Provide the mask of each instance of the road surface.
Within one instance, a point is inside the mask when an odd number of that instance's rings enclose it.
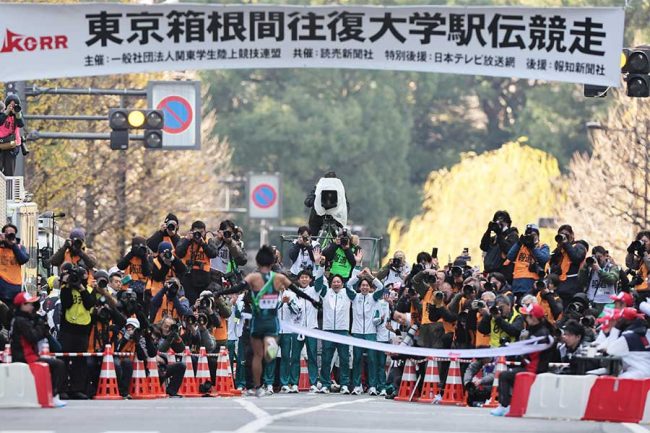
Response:
[[[458,433],[538,433],[650,433],[650,429],[636,424],[601,423],[582,421],[558,421],[491,417],[488,409],[447,407],[390,401],[368,396],[315,395],[311,394],[276,395],[258,399],[254,397],[230,398],[208,398],[118,401],[70,401],[64,409],[22,409],[0,410],[0,433],[102,433],[106,432],[173,433],[222,433],[226,432],[249,433],[308,433],[417,433],[421,432]]]

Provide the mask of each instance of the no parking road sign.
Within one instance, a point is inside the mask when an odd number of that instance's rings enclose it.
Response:
[[[263,219],[281,219],[281,180],[279,174],[249,174],[248,190],[249,194],[248,205],[250,218]]]
[[[165,126],[163,130],[163,144],[162,148],[166,150],[181,149],[187,150],[200,148],[201,112],[200,85],[199,81],[150,81],[147,89],[149,106],[163,111]]]

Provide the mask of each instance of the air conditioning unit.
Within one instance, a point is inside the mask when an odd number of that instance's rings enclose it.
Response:
[[[24,201],[25,197],[24,180],[24,176],[15,176],[11,177],[6,177],[6,197],[7,201]]]

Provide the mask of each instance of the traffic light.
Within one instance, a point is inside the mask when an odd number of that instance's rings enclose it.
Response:
[[[144,144],[145,148],[157,149],[162,148],[162,129],[164,126],[164,119],[162,110],[135,110],[119,108],[119,109],[109,109],[109,125],[112,131],[110,136],[111,144],[111,149],[123,150],[128,148],[128,131],[131,129],[144,129]]]
[[[636,48],[628,50],[625,64],[622,68],[622,71],[627,73],[626,82],[627,80],[627,96],[632,97],[650,97],[650,48]]]

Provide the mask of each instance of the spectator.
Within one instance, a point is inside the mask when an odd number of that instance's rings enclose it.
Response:
[[[557,350],[557,363],[568,363],[570,366],[555,367],[554,372],[558,374],[577,374],[577,365],[575,357],[586,345],[584,341],[585,331],[584,327],[577,321],[573,320],[567,321],[562,329],[561,344],[558,345]]]
[[[11,330],[11,346],[13,362],[21,362],[31,364],[37,362],[43,362],[49,365],[52,384],[53,403],[55,407],[62,407],[66,404],[60,400],[59,395],[65,386],[66,374],[64,362],[52,357],[39,357],[38,343],[48,338],[49,332],[47,323],[36,315],[38,297],[31,297],[25,292],[21,292],[15,295],[13,303],[16,308]]]
[[[20,129],[25,127],[20,99],[17,94],[8,94],[0,110],[0,153],[2,172],[5,176],[14,176],[16,156],[22,143]]]
[[[400,251],[396,251],[393,256],[393,259],[387,264],[377,273],[377,277],[385,286],[397,282],[403,285],[411,271],[406,259],[404,252]]]
[[[648,297],[650,293],[648,284],[650,264],[650,231],[643,231],[638,233],[634,241],[628,246],[625,260],[626,266],[630,269],[637,271],[636,278],[633,279],[633,285],[639,297],[640,302],[645,301]]]
[[[147,288],[151,296],[155,296],[163,286],[164,282],[172,278],[179,278],[185,275],[187,271],[185,263],[173,254],[173,245],[169,242],[164,241],[157,246],[157,255],[151,261],[151,277],[148,282]]]
[[[550,258],[550,273],[558,276],[560,283],[556,291],[562,300],[564,305],[568,305],[574,295],[580,291],[580,286],[578,282],[578,272],[581,265],[585,258],[587,249],[582,242],[575,242],[573,230],[570,225],[562,225],[558,230],[558,234],[554,237],[557,245]]]
[[[192,306],[201,292],[207,288],[210,283],[210,259],[217,257],[217,250],[213,243],[206,241],[206,225],[201,221],[196,221],[192,223],[190,231],[185,237],[179,241],[176,247],[175,255],[182,260],[187,267],[189,271],[180,277],[188,300]]]
[[[600,314],[605,306],[610,303],[610,296],[615,295],[618,281],[620,273],[620,269],[615,264],[603,246],[597,246],[592,249],[592,256],[587,258],[578,275],[578,280],[580,285],[586,292],[591,305],[595,309],[597,314]]]
[[[308,226],[301,226],[298,230],[298,237],[291,245],[289,252],[289,257],[292,263],[290,270],[293,277],[297,278],[301,271],[313,269],[315,264],[314,253],[315,250],[320,250],[320,245],[316,240],[312,240]]]
[[[489,222],[488,227],[481,240],[480,249],[485,252],[484,261],[484,271],[489,273],[494,272],[498,272],[506,277],[506,281],[512,281],[513,267],[512,263],[505,264],[507,255],[517,240],[518,234],[518,229],[511,227],[512,221],[507,211],[502,210],[495,213],[493,219]]]
[[[28,262],[30,257],[24,246],[20,245],[20,240],[16,238],[17,228],[14,224],[6,224],[2,229],[2,234],[0,234],[0,298],[6,305],[10,305],[13,301],[16,295],[21,292],[22,282],[22,266]]]
[[[185,296],[183,288],[178,279],[174,277],[167,280],[161,290],[152,298],[151,309],[149,315],[150,319],[153,318],[152,322],[158,322],[167,317],[177,320],[188,315],[192,314],[189,301]]]
[[[184,350],[183,342],[180,336],[180,328],[176,321],[169,316],[160,322],[160,336],[153,334],[153,342],[159,353],[157,357],[159,373],[161,383],[167,383],[166,387],[166,391],[169,397],[181,397],[178,392],[182,383],[186,368],[185,364],[176,361],[172,355],[171,359],[167,353],[170,349],[177,353],[182,353]]]
[[[481,313],[482,317],[478,325],[479,332],[490,335],[490,347],[500,347],[506,344],[517,340],[523,328],[524,320],[517,310],[513,308],[511,299],[506,296],[500,295],[496,297],[495,305],[489,308],[482,308]]]
[[[502,295],[507,296],[513,299],[512,287],[506,280],[505,276],[502,273],[494,272],[488,275],[488,281],[484,285],[484,289],[493,292],[497,295]]]
[[[83,265],[87,270],[91,270],[96,267],[96,260],[91,251],[86,248],[85,241],[85,231],[80,228],[75,228],[71,231],[70,236],[52,257],[51,261],[51,265],[61,267],[65,263],[71,263],[75,265]]]
[[[296,339],[296,350],[300,353],[306,344],[306,348],[308,372],[310,383],[310,392],[314,393],[318,391],[318,376],[317,353],[317,347],[318,341],[314,338],[301,335],[298,335]],[[297,302],[302,311],[300,325],[307,328],[312,329],[318,328],[318,309],[310,302],[306,299],[298,299]],[[313,285],[313,278],[311,272],[307,269],[302,269],[298,275],[297,283],[300,290],[313,299],[319,299],[319,294]],[[299,377],[300,371],[299,362],[293,366],[295,372]],[[320,262],[320,254],[316,252],[316,257]]]
[[[303,311],[299,305],[297,296],[291,291],[285,290],[282,294],[282,299],[279,308],[279,318],[280,322],[279,339],[281,353],[280,364],[280,384],[282,393],[298,393],[298,384],[300,369],[300,350],[298,349],[297,334],[287,330],[282,326],[286,323],[299,325],[302,319]],[[275,360],[272,360],[269,364],[275,367]]]
[[[429,269],[433,269],[438,270],[438,260],[436,256],[435,260],[429,253],[425,252],[419,252],[416,258],[416,262],[411,268],[409,274],[406,278],[404,282],[405,285],[412,286],[412,280],[415,275],[424,270]],[[413,287],[419,293],[423,293],[426,291],[426,287],[423,288]],[[387,286],[389,284],[384,284]]]
[[[508,253],[507,258],[507,263],[514,263],[512,285],[512,291],[516,299],[520,299],[523,296],[532,292],[533,288],[534,282],[544,275],[544,268],[549,259],[550,250],[547,244],[540,244],[539,237],[539,228],[534,224],[528,224],[524,234],[515,243]]]
[[[171,244],[175,247],[180,240],[180,236],[178,235],[179,225],[179,220],[173,213],[169,213],[166,217],[160,228],[149,237],[146,242],[147,247],[152,251],[157,252],[161,242],[167,242]]]
[[[135,236],[132,240],[131,250],[117,262],[117,267],[130,277],[130,281],[124,286],[132,289],[138,296],[142,302],[144,299],[144,292],[147,281],[151,274],[151,265],[148,259],[148,251],[144,237]]]
[[[241,231],[231,220],[226,220],[221,222],[220,226],[214,237],[210,239],[209,243],[216,252],[216,256],[210,260],[210,267],[213,271],[217,271],[221,276],[238,270],[240,266],[244,266],[247,262],[246,253],[243,247],[243,243],[241,240]]]
[[[648,328],[645,316],[633,308],[628,307],[618,311],[617,320],[615,326],[619,332],[619,336],[608,344],[606,348],[606,354],[613,356],[618,356],[622,358],[623,364],[622,371],[618,378],[639,379],[645,379],[650,377],[650,349],[646,335]]]
[[[386,344],[390,344],[395,335],[390,329],[392,329],[391,320],[391,314],[392,302],[395,299],[390,291],[384,290],[383,298],[378,301],[373,316],[373,323],[376,327],[377,332],[376,337],[377,342]],[[376,369],[377,387],[380,396],[386,396],[387,392],[385,366],[387,357],[385,352],[379,351],[377,355]]]
[[[323,254],[329,264],[331,262],[330,275],[340,275],[344,281],[348,280],[353,270],[362,256],[362,250],[356,247],[352,244],[350,235],[347,230],[342,230],[331,244],[324,249]]]

